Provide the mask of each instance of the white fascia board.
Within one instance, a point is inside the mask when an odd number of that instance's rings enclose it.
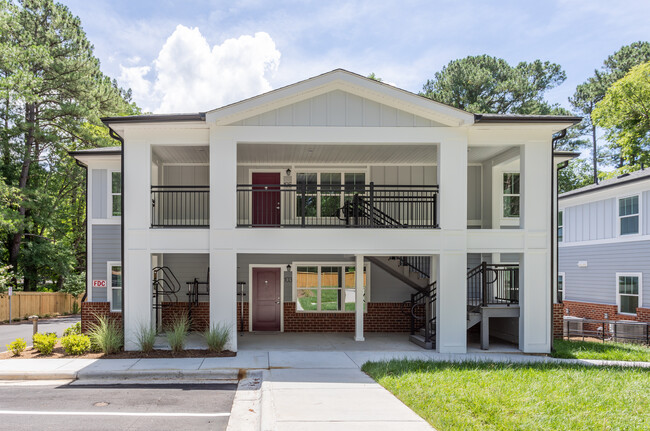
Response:
[[[628,184],[624,183],[599,190],[598,189],[588,192],[571,196],[563,197],[558,197],[559,209],[563,209],[569,207],[625,196],[639,194],[650,190],[650,178],[646,181],[633,181]]]
[[[339,70],[303,81],[248,99],[210,111],[206,113],[206,122],[221,125],[227,125],[257,115],[311,98],[336,90],[340,90],[409,112],[436,122],[451,126],[459,126],[473,124],[474,120],[473,114],[448,106],[392,86],[367,79],[345,71]]]
[[[74,156],[75,159],[82,163],[90,169],[96,169],[111,168],[117,164],[119,166],[121,159],[121,155],[104,155],[96,154],[90,155],[78,155]]]
[[[511,130],[515,131],[524,130],[539,130],[551,135],[568,128],[574,125],[574,123],[569,121],[545,122],[542,123],[538,122],[526,122],[514,120],[512,123],[503,122],[495,123],[481,123],[483,122],[474,123],[470,130],[480,132],[480,131],[499,130]]]

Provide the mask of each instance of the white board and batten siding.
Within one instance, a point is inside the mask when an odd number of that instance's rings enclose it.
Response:
[[[339,90],[335,90],[327,93],[236,122],[233,126],[293,126],[384,127],[434,127],[443,125],[407,112]]]

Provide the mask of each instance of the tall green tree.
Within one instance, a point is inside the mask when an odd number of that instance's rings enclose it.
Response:
[[[530,63],[521,62],[515,66],[509,65],[505,60],[487,55],[479,55],[451,61],[424,84],[421,94],[434,100],[474,113],[527,114],[552,114],[555,107],[544,100],[544,93],[565,81],[567,75],[558,64],[536,60]]]
[[[650,163],[650,61],[631,68],[629,73],[609,87],[604,97],[597,105],[592,114],[594,124],[605,129],[607,139],[614,143],[620,150],[621,157],[628,165],[645,164]]]
[[[87,147],[113,145],[101,127],[100,116],[134,112],[138,109],[129,101],[129,93],[122,90],[101,72],[99,63],[77,17],[64,6],[51,0],[20,0],[16,1],[0,1],[0,115],[2,119],[1,143],[2,175],[8,186],[16,189],[20,197],[13,210],[16,222],[5,238],[2,259],[12,266],[16,279],[22,274],[25,290],[34,290],[39,280],[49,279],[61,284],[65,275],[82,267],[79,261],[84,241],[78,239],[85,227],[82,171],[74,165],[66,151]]]
[[[604,98],[608,88],[615,82],[623,77],[633,66],[650,61],[650,43],[643,41],[639,41],[621,48],[605,60],[601,69],[594,71],[594,75],[578,86],[573,96],[568,99],[577,113],[583,117],[583,121],[576,129],[584,136],[589,136],[591,141],[592,153],[593,181],[598,182],[598,166],[599,154],[597,125],[593,122],[592,114],[598,103]],[[606,162],[620,168],[623,162],[619,148],[615,146],[610,146]]]

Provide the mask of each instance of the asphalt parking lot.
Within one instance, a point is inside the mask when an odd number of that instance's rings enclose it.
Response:
[[[0,421],[3,429],[22,430],[174,430],[182,429],[203,430],[226,430],[237,384],[171,384],[83,385],[57,384],[41,382],[28,384],[0,383]]]
[[[18,338],[23,338],[26,342],[28,346],[32,345],[33,323],[29,321],[22,321],[20,322],[13,322],[11,325],[5,324],[0,325],[0,352],[7,350],[6,345]],[[63,331],[77,322],[80,321],[80,317],[78,316],[69,316],[56,318],[44,319],[39,319],[38,331],[41,333],[52,332],[56,332],[59,337],[63,335]]]

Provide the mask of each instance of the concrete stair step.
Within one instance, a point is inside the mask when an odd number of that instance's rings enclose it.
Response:
[[[415,344],[425,349],[429,349],[429,350],[434,348],[434,343],[431,341],[425,341],[425,337],[424,336],[419,334],[414,334],[416,335],[410,335],[409,340]]]

